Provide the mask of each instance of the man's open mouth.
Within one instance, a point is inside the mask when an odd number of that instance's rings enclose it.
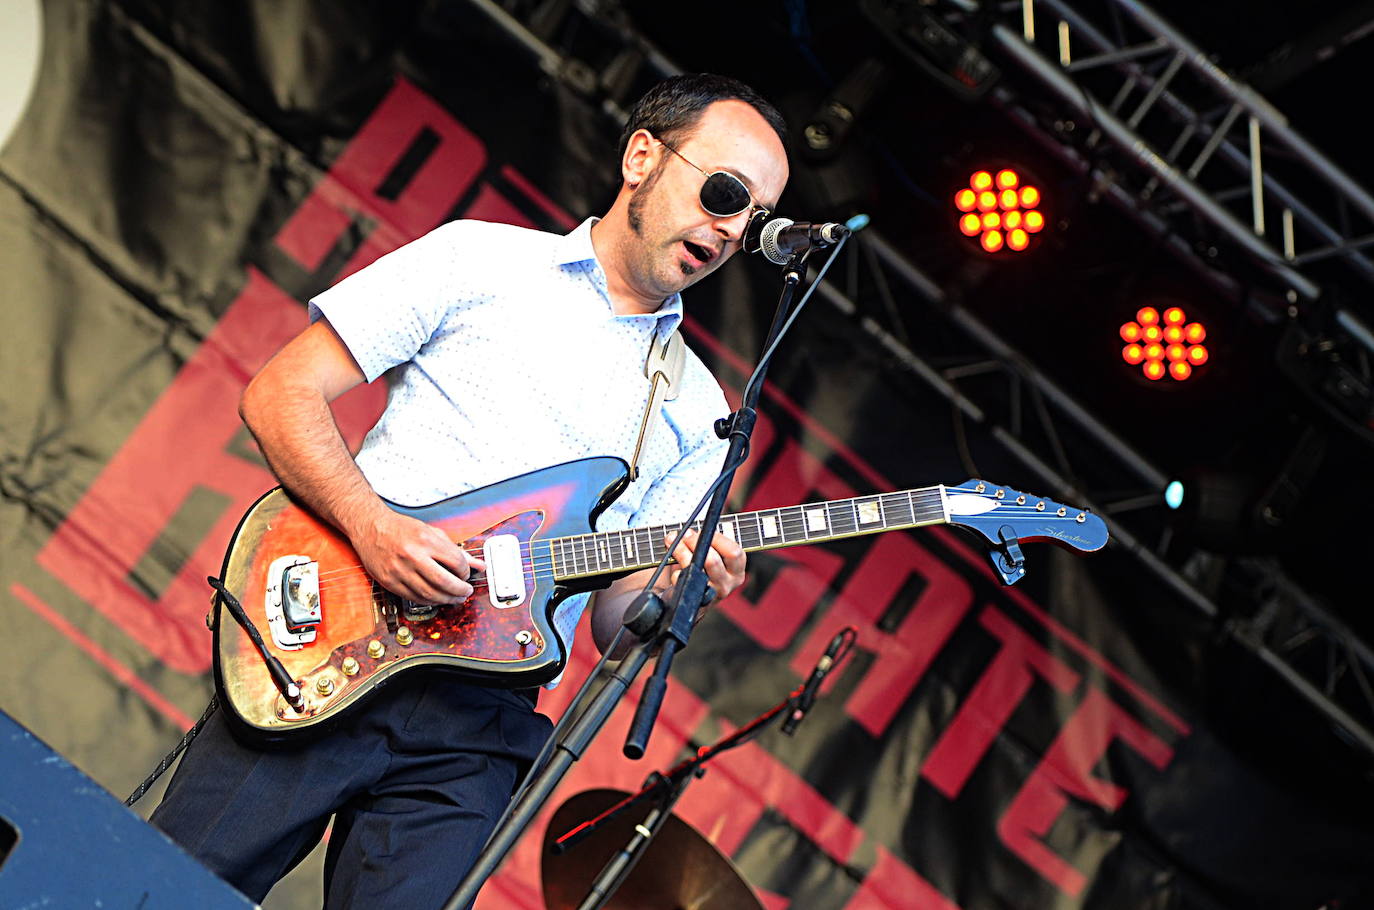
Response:
[[[684,245],[691,256],[703,264],[707,264],[715,258],[716,254],[715,249],[697,244],[690,241],[683,241]]]

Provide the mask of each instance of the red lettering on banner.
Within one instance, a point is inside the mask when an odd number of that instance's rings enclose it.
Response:
[[[1029,690],[1036,673],[1061,692],[1071,692],[1078,684],[1080,675],[1052,655],[1041,645],[1003,614],[987,606],[979,617],[980,623],[1001,642],[1001,647],[927,757],[921,774],[949,799],[955,798],[980,760]]]
[[[1086,885],[1086,875],[1051,850],[1042,840],[1067,804],[1069,796],[1094,803],[1109,811],[1116,811],[1128,796],[1128,790],[1092,774],[1092,769],[1103,758],[1111,742],[1120,738],[1161,771],[1172,759],[1173,749],[1098,689],[1091,689],[997,824],[998,834],[1008,847],[1063,892],[1076,898]]]
[[[313,191],[278,234],[276,243],[313,274],[357,214],[375,220],[375,226],[347,264],[340,277],[346,276],[435,227],[475,180],[487,161],[484,144],[440,105],[406,79],[400,78]],[[426,129],[437,135],[439,141],[394,201],[378,196],[376,190],[411,145]]]
[[[860,630],[858,645],[877,657],[845,704],[848,714],[875,738],[882,735],[972,605],[972,590],[966,579],[943,560],[919,544],[911,535],[898,532],[877,537],[829,610],[824,623],[818,623],[793,660],[793,669],[804,676],[838,628],[851,624]],[[912,575],[924,579],[926,585],[895,630],[887,634],[877,624]]]
[[[883,847],[877,846],[877,860],[860,887],[845,905],[846,910],[887,910],[892,907],[907,910],[960,910],[959,906],[941,893],[929,882]]]
[[[487,221],[500,222],[534,229],[536,225],[502,195],[489,184],[483,183],[476,198],[464,213],[464,217]]]
[[[781,569],[756,603],[750,600],[744,591],[738,591],[720,605],[721,611],[766,649],[776,651],[786,647],[806,619],[817,600],[829,587],[844,562],[839,555],[821,548],[807,547],[774,554],[788,565]],[[848,486],[794,440],[788,439],[750,496],[748,509],[760,509],[781,505],[794,505],[811,498],[815,492],[823,499],[851,498],[854,494]]]
[[[225,451],[242,426],[237,417],[237,400],[251,375],[305,324],[301,307],[261,273],[250,268],[247,285],[208,336],[37,555],[37,562],[171,668],[192,675],[208,670],[210,656],[203,619],[209,599],[204,576],[218,572],[224,551],[241,513],[275,481],[262,466]],[[178,542],[191,554],[166,588],[154,601],[130,581],[132,571],[160,536],[176,511],[198,487],[226,496],[231,503],[200,541]],[[353,430],[374,415],[377,389],[341,402],[340,417]]]

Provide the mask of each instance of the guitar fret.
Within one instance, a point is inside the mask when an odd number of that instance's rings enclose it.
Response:
[[[903,516],[902,510],[903,508],[900,497],[890,494],[881,497],[886,504],[885,512],[888,516],[885,521],[885,526],[897,526],[910,523]]]

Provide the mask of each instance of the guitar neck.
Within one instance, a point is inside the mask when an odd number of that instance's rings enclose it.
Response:
[[[939,485],[911,490],[726,515],[719,522],[720,531],[740,543],[746,552],[752,552],[943,523],[949,520],[945,489]],[[683,525],[673,524],[548,539],[556,581],[561,581],[624,573],[657,566],[667,552],[665,535],[676,535]]]

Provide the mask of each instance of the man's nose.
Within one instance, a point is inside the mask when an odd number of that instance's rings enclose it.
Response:
[[[747,209],[732,216],[717,216],[713,226],[716,231],[729,242],[742,242],[743,235],[749,222],[750,211]]]

